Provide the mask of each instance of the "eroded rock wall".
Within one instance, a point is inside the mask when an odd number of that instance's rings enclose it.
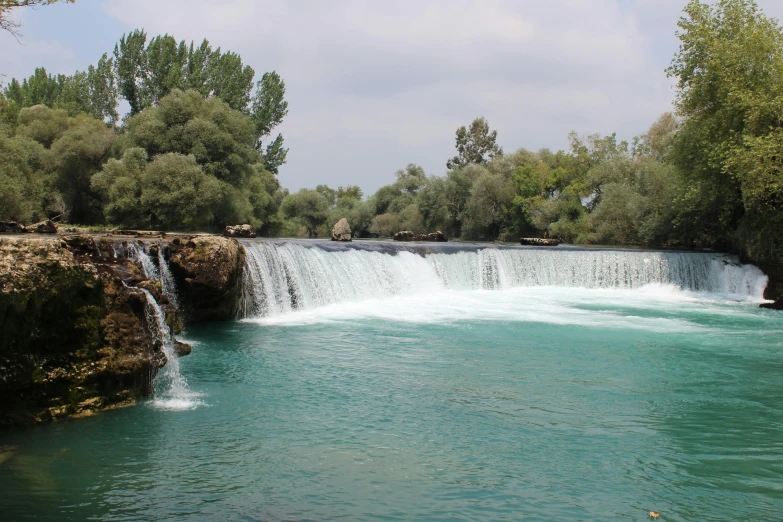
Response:
[[[0,236],[0,425],[24,424],[83,414],[133,402],[137,398],[151,392],[151,378],[166,361],[161,344],[154,336],[146,314],[147,298],[138,287],[148,288],[163,309],[173,333],[182,329],[179,314],[161,292],[159,283],[147,280],[132,260],[117,258],[102,251],[99,242],[89,236],[77,236],[40,239]]]

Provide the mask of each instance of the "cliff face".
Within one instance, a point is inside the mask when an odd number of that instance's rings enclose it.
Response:
[[[102,255],[94,239],[87,236],[33,239],[0,236],[0,425],[40,422],[67,416],[90,413],[98,410],[129,403],[151,391],[151,377],[166,361],[160,341],[156,341],[146,315],[147,298],[139,288],[128,286],[129,282],[149,289],[159,302],[174,333],[182,329],[178,312],[161,293],[159,283],[147,280],[131,260]]]
[[[236,240],[215,236],[201,235],[172,239],[166,246],[170,252],[168,257],[170,269],[177,283],[177,288],[182,297],[183,311],[189,321],[202,321],[228,320],[235,318],[241,292],[241,277],[245,259],[245,250]]]
[[[157,326],[153,324],[145,291],[149,292],[163,312],[166,324],[172,335],[181,332],[183,314],[193,321],[234,319],[241,289],[241,277],[245,256],[244,249],[233,239],[204,235],[168,238],[158,234],[136,232],[129,237],[79,235],[39,238],[0,235],[0,426],[40,422],[71,416],[86,415],[99,410],[132,403],[138,398],[150,394],[152,381],[158,369],[167,363]],[[147,263],[167,262],[176,285],[180,303],[185,303],[182,312],[166,297],[159,277],[148,279],[139,258],[139,251],[148,253]],[[174,352],[180,355],[191,353],[188,345],[173,341]]]

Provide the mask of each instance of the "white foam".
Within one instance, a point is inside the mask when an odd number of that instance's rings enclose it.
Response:
[[[501,291],[455,291],[445,290],[423,294],[333,304],[307,310],[293,311],[281,314],[243,320],[252,323],[270,326],[305,326],[320,323],[337,323],[361,320],[379,320],[424,324],[450,324],[471,321],[496,321],[540,323],[604,328],[633,329],[661,332],[707,331],[704,327],[683,319],[638,316],[618,311],[615,306],[620,302],[632,308],[638,302],[668,310],[672,304],[694,307],[699,306],[700,300],[681,299],[680,292],[673,293],[674,299],[664,299],[662,293],[653,302],[627,290],[602,290],[566,289],[554,287],[512,289]]]
[[[503,308],[514,310],[517,317],[554,322],[561,310],[548,310],[561,293],[590,302],[603,294],[640,304],[644,302],[700,302],[717,300],[761,302],[767,277],[755,266],[738,264],[735,259],[722,254],[599,250],[557,250],[484,248],[473,251],[416,253],[408,251],[385,253],[354,248],[334,251],[298,243],[261,241],[247,244],[240,317],[260,317],[263,324],[285,324],[306,317],[319,321],[368,316],[425,322],[472,316],[467,310],[471,294],[452,293],[458,291],[491,292],[472,306],[495,308],[491,318],[510,318]],[[510,297],[535,300],[536,309],[520,309],[517,300]],[[400,304],[412,310],[395,312],[395,305]],[[572,311],[569,321],[576,321],[578,314]]]

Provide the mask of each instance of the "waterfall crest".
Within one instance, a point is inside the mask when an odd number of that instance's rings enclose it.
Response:
[[[734,256],[712,253],[586,249],[541,249],[520,247],[408,246],[374,243],[334,246],[324,242],[266,241],[245,241],[246,257],[239,317],[271,316],[295,310],[310,309],[336,303],[444,290],[500,290],[522,287],[567,287],[597,289],[635,289],[652,284],[671,285],[685,291],[710,293],[737,300],[761,300],[768,279],[756,266],[739,264]]]

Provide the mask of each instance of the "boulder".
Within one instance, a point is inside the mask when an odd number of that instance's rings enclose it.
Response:
[[[180,295],[186,317],[195,321],[230,320],[235,318],[241,292],[241,276],[245,260],[245,251],[237,240],[211,235],[179,237],[168,244],[170,250],[169,265]]]
[[[783,310],[783,298],[782,298],[773,302],[763,303],[760,306],[761,308],[777,310]]]
[[[27,231],[25,226],[15,222],[0,222],[0,233],[26,233]]]
[[[557,246],[562,242],[558,239],[538,238],[520,238],[520,245],[533,246]]]
[[[54,222],[50,220],[46,220],[35,224],[30,225],[26,227],[28,232],[43,234],[57,234],[57,227]]]
[[[416,241],[439,242],[447,242],[448,240],[444,234],[440,231],[422,234],[417,234],[411,231],[401,231],[393,235],[394,241]]]
[[[414,241],[416,237],[415,233],[411,231],[399,231],[393,235],[393,241]]]
[[[434,232],[420,235],[416,240],[418,241],[441,242],[447,242],[448,240],[444,234],[440,231]]]
[[[174,343],[174,351],[177,357],[182,357],[191,354],[192,350],[191,345],[175,340]]]
[[[332,230],[331,239],[333,241],[351,241],[352,233],[349,224],[345,218],[341,218],[334,226]]]
[[[228,237],[237,238],[255,238],[256,234],[252,226],[248,224],[242,224],[244,225],[227,226],[225,227],[224,236]]]

